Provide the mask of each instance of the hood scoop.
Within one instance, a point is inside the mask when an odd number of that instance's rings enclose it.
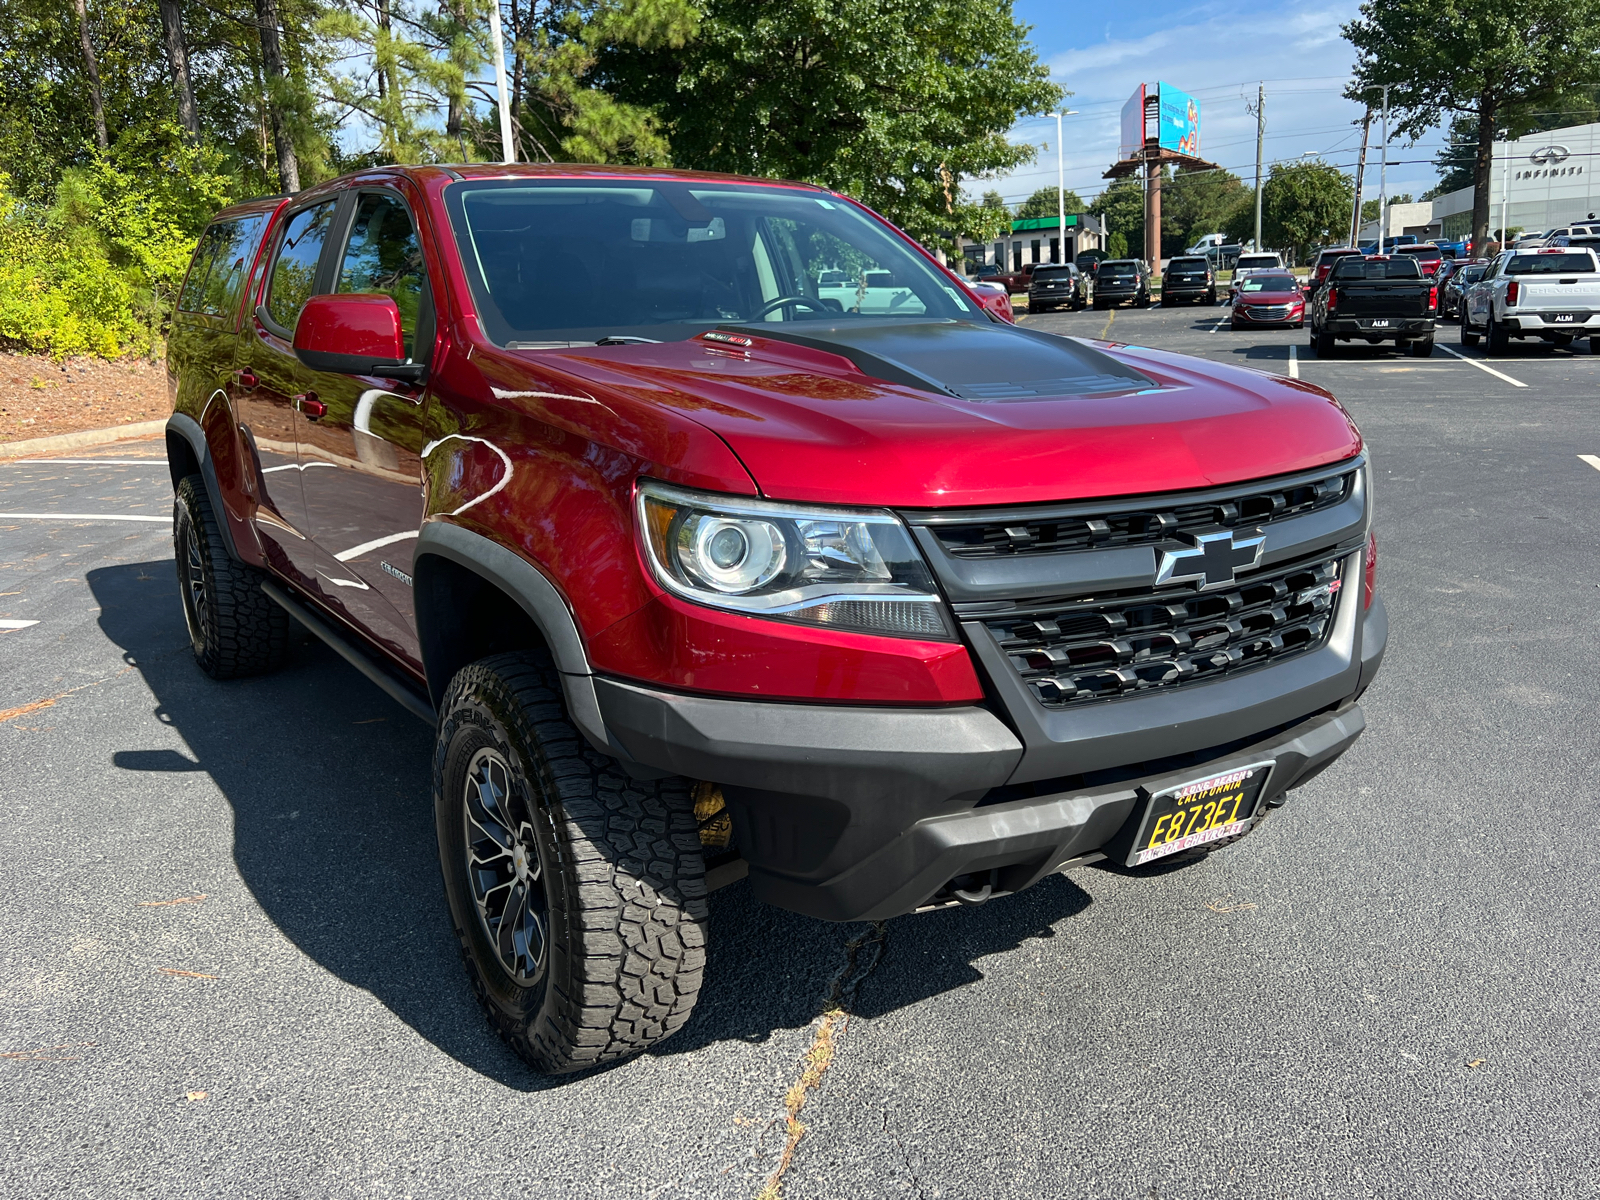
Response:
[[[964,321],[854,318],[836,321],[801,321],[719,326],[725,332],[795,344],[845,357],[867,376],[973,402],[1036,401],[1157,388],[1156,381],[1102,352],[1070,339],[996,323],[982,325]]]

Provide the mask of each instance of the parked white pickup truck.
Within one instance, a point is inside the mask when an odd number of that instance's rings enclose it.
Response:
[[[1556,346],[1568,346],[1578,337],[1589,337],[1591,352],[1600,353],[1600,260],[1590,248],[1547,247],[1503,252],[1497,256],[1482,278],[1468,289],[1462,306],[1461,343],[1473,347],[1482,335],[1490,356],[1505,354],[1511,338],[1537,337]]]

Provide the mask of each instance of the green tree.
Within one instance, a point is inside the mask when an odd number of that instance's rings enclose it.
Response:
[[[1263,186],[1263,237],[1269,245],[1289,249],[1298,261],[1304,261],[1313,249],[1342,239],[1347,233],[1354,192],[1352,179],[1330,164],[1319,160],[1296,160],[1272,164]]]
[[[1163,253],[1169,255],[1180,253],[1206,234],[1224,231],[1230,218],[1242,207],[1253,206],[1253,192],[1229,171],[1180,171],[1164,184],[1162,201]]]
[[[1559,107],[1554,101],[1563,93],[1600,86],[1600,0],[1364,0],[1358,18],[1341,30],[1358,53],[1347,97],[1375,107],[1384,84],[1399,135],[1415,140],[1449,115],[1468,115],[1478,123],[1473,168],[1473,239],[1480,246],[1488,239],[1493,145],[1510,115],[1521,109]]]
[[[1033,147],[1010,142],[1005,135],[1020,117],[1047,112],[1062,99],[1013,16],[1011,0],[794,0],[779,5],[760,0],[704,0],[697,36],[681,48],[612,45],[602,50],[598,70],[608,92],[622,102],[654,108],[666,121],[675,162],[682,166],[811,181],[851,194],[928,244],[947,243],[952,234],[990,226],[996,214],[962,197],[959,181],[1015,168],[1033,159]]]
[[[1003,197],[998,191],[990,189],[983,193],[980,203],[982,208],[1001,210],[1007,210],[1007,206]]]
[[[1018,206],[1014,215],[1020,219],[1058,216],[1058,194],[1056,186],[1038,189]],[[1084,201],[1074,191],[1067,189],[1064,196],[1065,208],[1066,213],[1081,213],[1087,211]]]
[[[1125,177],[1112,182],[1089,206],[1089,212],[1101,219],[1109,231],[1108,250],[1115,257],[1127,257],[1128,247],[1134,247],[1142,257],[1144,242],[1144,199],[1142,182],[1136,178]],[[1113,249],[1119,236],[1122,240],[1123,251],[1119,254]]]

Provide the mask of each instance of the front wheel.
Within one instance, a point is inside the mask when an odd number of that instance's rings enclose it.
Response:
[[[647,783],[631,780],[612,760],[593,750],[566,716],[557,672],[544,656],[505,653],[464,667],[451,682],[441,707],[432,774],[436,824],[446,896],[473,990],[491,1024],[517,1054],[542,1073],[566,1073],[629,1057],[662,1041],[686,1023],[700,991],[705,961],[707,907],[703,860],[688,780],[678,777]]]
[[[261,590],[264,573],[231,559],[201,475],[185,476],[176,489],[173,528],[175,558],[185,618],[195,659],[203,672],[214,679],[225,680],[273,670],[283,662],[289,647],[289,614]]]

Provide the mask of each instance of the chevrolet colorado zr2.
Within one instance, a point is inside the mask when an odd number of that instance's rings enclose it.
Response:
[[[380,168],[221,212],[202,238],[182,290],[169,353],[175,410],[167,430],[182,603],[199,668],[219,680],[272,669],[299,621],[430,726],[433,794],[444,893],[474,991],[497,1031],[538,1070],[575,1071],[641,1051],[684,1025],[703,983],[709,890],[746,876],[757,899],[826,920],[859,921],[997,899],[1062,870],[1102,860],[1134,867],[1233,843],[1355,741],[1387,631],[1376,587],[1370,472],[1360,433],[1332,395],[1308,383],[1126,345],[1053,336],[991,319],[959,276],[849,197],[814,186],[704,174],[562,165]]]

